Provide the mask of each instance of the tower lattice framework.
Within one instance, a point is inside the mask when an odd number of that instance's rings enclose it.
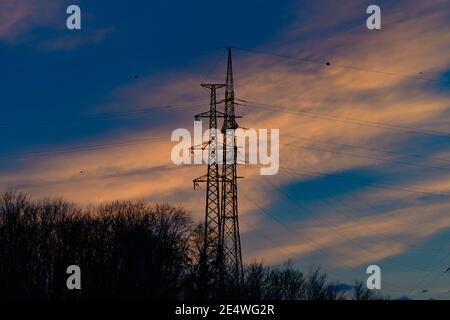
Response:
[[[208,148],[208,161],[207,174],[193,180],[195,189],[201,183],[206,183],[206,196],[203,245],[200,260],[200,281],[199,285],[203,294],[208,297],[212,294],[214,287],[217,287],[219,276],[219,262],[218,253],[221,221],[220,202],[220,179],[218,155],[217,122],[217,117],[223,117],[223,113],[217,111],[217,90],[226,86],[223,84],[202,84],[203,87],[210,89],[210,110],[196,115],[195,120],[197,121],[203,118],[209,118],[209,140],[205,146],[194,146],[203,149]]]
[[[231,48],[228,48],[226,84],[202,84],[202,86],[210,89],[211,95],[210,110],[196,115],[194,119],[209,118],[209,127],[210,131],[209,140],[206,144],[194,147],[204,149],[208,146],[208,173],[194,180],[194,188],[201,183],[207,183],[206,194],[205,221],[203,239],[204,243],[200,259],[200,286],[209,297],[214,296],[225,297],[230,294],[239,296],[244,282],[238,215],[237,180],[237,153],[235,131],[238,127],[236,120],[235,109],[234,86]],[[222,162],[220,166],[218,159],[219,150],[217,130],[217,117],[223,117],[222,134]],[[225,87],[224,113],[217,111],[217,89]]]
[[[241,245],[239,229],[238,212],[237,181],[237,153],[235,131],[238,127],[236,120],[235,109],[233,72],[232,63],[232,53],[231,48],[228,48],[228,57],[226,81],[224,119],[222,128],[223,138],[222,189],[221,204],[221,217],[219,245],[219,270],[221,283],[232,288],[234,293],[239,294],[243,284],[243,271]]]

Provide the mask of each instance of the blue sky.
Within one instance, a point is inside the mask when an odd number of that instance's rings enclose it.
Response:
[[[43,26],[29,31],[13,41],[1,42],[1,59],[6,62],[1,74],[4,91],[5,119],[29,119],[76,115],[91,110],[93,106],[108,101],[108,94],[118,87],[128,83],[137,75],[156,74],[194,65],[201,66],[208,57],[217,52],[219,48],[232,43],[256,46],[271,38],[290,20],[289,5],[281,6],[274,2],[263,4],[253,1],[231,1],[228,7],[210,1],[178,2],[159,1],[139,2],[125,7],[118,1],[79,1],[83,13],[82,30],[70,33],[65,27],[65,6],[61,4],[53,19],[54,28]],[[110,124],[87,123],[81,131],[76,128],[64,128],[64,134],[55,135],[53,130],[41,128],[39,137],[31,134],[35,129],[24,130],[8,132],[8,143],[1,146],[2,150],[33,145],[40,142],[44,137],[46,142],[63,143],[73,138],[90,137],[109,129]],[[76,45],[73,49],[52,49],[52,45],[60,42],[69,47]],[[100,40],[93,40],[98,33],[104,33]],[[72,43],[87,43],[78,45]]]
[[[450,9],[446,1],[377,1],[382,10],[382,31],[368,31],[365,25],[365,10],[371,1],[229,1],[228,5],[215,1],[132,1],[124,5],[122,1],[76,1],[82,11],[82,31],[70,31],[65,28],[66,7],[75,1],[24,1],[0,1],[0,57],[3,62],[0,78],[2,92],[0,129],[3,137],[0,149],[0,185],[3,189],[20,186],[35,197],[58,196],[85,204],[123,198],[182,203],[200,221],[203,211],[203,192],[192,190],[192,179],[204,173],[202,166],[174,168],[170,160],[170,133],[177,128],[191,128],[194,114],[207,109],[208,93],[198,85],[203,81],[223,81],[225,74],[224,47],[230,45],[321,61],[331,61],[331,67],[234,50],[236,96],[254,103],[237,111],[245,116],[240,122],[243,127],[281,129],[280,166],[288,169],[272,177],[262,177],[255,168],[239,168],[246,178],[240,185],[240,208],[244,261],[262,260],[270,264],[279,264],[288,259],[305,268],[320,264],[333,280],[349,283],[355,279],[366,279],[365,269],[370,263],[382,266],[383,292],[396,297],[405,295],[415,298],[449,298],[449,274],[443,273],[450,264],[448,243],[450,178],[448,125],[450,66]],[[35,152],[87,145],[98,146],[82,152],[54,153],[38,157]],[[120,147],[97,147],[105,144],[166,137],[168,141],[152,144],[138,143]],[[431,81],[371,72],[366,69],[435,80]],[[155,108],[154,112],[132,114],[142,108]],[[277,223],[260,209],[276,216],[282,223]],[[185,106],[171,111],[167,105]],[[27,157],[11,154],[31,152]],[[367,71],[353,70],[347,66],[363,68]],[[331,117],[327,119],[317,117],[317,113]],[[285,110],[308,111],[301,114]]]

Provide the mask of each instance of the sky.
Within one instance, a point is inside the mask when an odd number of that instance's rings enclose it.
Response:
[[[208,109],[209,93],[199,83],[224,81],[226,68],[225,46],[233,46],[233,56],[236,97],[249,102],[237,107],[240,127],[280,129],[280,172],[273,176],[260,176],[258,166],[239,165],[239,209],[244,262],[261,261],[275,266],[288,260],[307,271],[312,265],[321,266],[333,280],[351,284],[354,279],[365,280],[367,266],[374,264],[381,266],[383,292],[394,298],[450,299],[449,239],[450,215],[450,133],[448,128],[450,100],[450,2],[442,0],[375,1],[381,7],[382,30],[368,30],[366,9],[373,1],[255,1],[127,1],[100,1],[0,0],[0,71],[1,99],[0,190],[14,188],[28,192],[33,198],[58,197],[83,204],[90,204],[121,199],[143,199],[181,204],[200,222],[204,213],[204,190],[193,190],[192,179],[205,173],[205,166],[175,165],[170,160],[172,131],[178,128],[193,130],[193,115]],[[79,4],[82,14],[82,30],[68,30],[66,9],[69,4]]]

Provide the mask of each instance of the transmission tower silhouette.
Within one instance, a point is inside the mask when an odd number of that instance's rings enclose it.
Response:
[[[202,84],[203,87],[210,89],[210,110],[196,115],[194,120],[198,121],[204,118],[209,118],[209,141],[207,142],[208,148],[208,163],[207,174],[193,180],[194,185],[194,189],[201,183],[206,183],[206,202],[204,228],[203,245],[200,259],[199,282],[199,290],[204,298],[210,298],[214,293],[213,289],[217,288],[218,284],[217,280],[220,278],[218,264],[218,254],[220,231],[221,222],[220,201],[220,189],[219,181],[221,180],[219,174],[217,132],[217,117],[224,117],[223,113],[217,111],[217,89],[225,87],[225,84]],[[203,151],[206,146],[194,146],[194,148],[200,147]]]
[[[231,47],[228,48],[228,57],[226,82],[224,120],[222,128],[223,140],[222,187],[220,229],[218,254],[220,282],[225,289],[225,280],[227,287],[231,286],[233,294],[239,295],[243,284],[243,274],[241,244],[240,238],[238,216],[237,179],[237,153],[235,131],[238,127],[235,114],[234,88]]]
[[[191,148],[204,150],[208,147],[208,165],[207,174],[193,180],[194,189],[201,183],[207,183],[206,194],[205,221],[203,239],[203,246],[200,259],[199,276],[199,291],[204,298],[225,297],[231,295],[239,297],[243,283],[243,272],[241,247],[238,218],[237,181],[237,153],[235,131],[239,126],[236,122],[231,48],[229,46],[228,53],[226,84],[202,84],[203,87],[210,89],[210,110],[196,115],[195,120],[209,118],[209,141],[198,146],[194,146]],[[222,153],[221,174],[218,160],[219,150],[217,126],[218,117],[223,118],[222,133]],[[217,107],[217,89],[225,87],[224,112],[218,112]]]

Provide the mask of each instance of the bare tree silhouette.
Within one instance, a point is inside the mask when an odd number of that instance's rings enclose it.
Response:
[[[168,205],[150,204],[143,201],[118,201],[95,206],[83,207],[58,199],[31,200],[28,195],[20,192],[8,191],[0,195],[0,299],[106,299],[110,298],[129,299],[203,299],[210,296],[211,289],[200,285],[200,257],[203,250],[203,225],[194,223],[184,208]],[[245,278],[242,299],[265,300],[293,300],[378,299],[382,298],[358,283],[354,286],[351,294],[339,291],[338,286],[327,281],[327,276],[318,268],[314,268],[306,275],[295,268],[289,262],[280,268],[269,268],[258,262],[245,266]],[[66,270],[69,265],[78,265],[82,272],[82,290],[68,290],[66,286],[67,277]],[[232,286],[221,289],[226,294],[232,292]]]

